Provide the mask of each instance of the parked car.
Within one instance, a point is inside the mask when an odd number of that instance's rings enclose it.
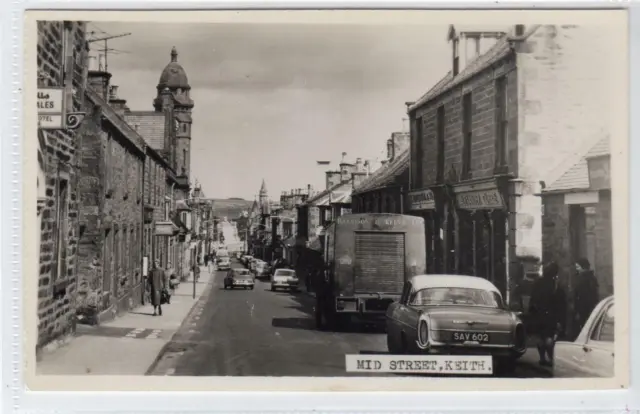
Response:
[[[571,342],[563,341],[557,341],[555,348],[554,369],[574,371],[588,376],[605,377],[614,377],[614,344],[615,318],[614,297],[610,296],[602,300],[594,309],[575,341]]]
[[[231,269],[227,274],[224,280],[224,289],[233,289],[237,287],[254,290],[255,281],[253,276],[248,269]]]
[[[249,269],[253,272],[255,272],[256,267],[257,263],[262,261],[256,258],[252,258],[249,265]]]
[[[276,269],[272,277],[271,284],[271,290],[274,291],[278,289],[284,289],[293,291],[297,291],[299,288],[299,280],[296,274],[295,270],[285,269]]]
[[[231,269],[231,263],[229,257],[222,257],[218,259],[218,264],[217,266],[218,270],[227,270]]]
[[[390,354],[422,354],[433,353],[483,355],[492,354],[496,370],[512,371],[515,367],[516,362],[526,351],[526,332],[518,313],[508,310],[505,306],[499,291],[490,281],[479,277],[455,275],[418,275],[409,279],[405,284],[401,298],[387,309],[387,346]]]

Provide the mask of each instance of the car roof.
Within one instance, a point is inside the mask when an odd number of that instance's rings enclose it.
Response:
[[[413,276],[410,280],[414,289],[419,290],[419,289],[443,287],[460,287],[486,290],[499,293],[498,289],[488,280],[480,277],[463,275],[435,274],[430,274],[426,275],[419,275]]]

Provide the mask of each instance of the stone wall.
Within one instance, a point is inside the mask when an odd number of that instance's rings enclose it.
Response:
[[[78,313],[82,321],[91,324],[113,317],[119,312],[128,310],[140,303],[141,298],[131,292],[138,291],[141,283],[143,221],[143,171],[144,153],[121,131],[104,119],[103,112],[112,109],[95,105],[87,99],[85,110],[88,115],[82,127],[82,156],[80,189],[82,234],[80,242],[79,267],[80,273],[78,300]]]
[[[421,175],[423,187],[436,184],[438,147],[437,138],[437,109],[444,104],[445,118],[445,154],[444,175],[449,178],[453,170],[459,178],[461,170],[463,141],[462,96],[471,91],[472,107],[472,134],[470,179],[475,179],[491,177],[494,173],[495,163],[495,138],[496,134],[495,115],[496,100],[495,93],[495,79],[505,74],[507,78],[507,94],[509,103],[507,115],[510,125],[508,134],[509,148],[509,171],[514,171],[517,164],[517,75],[515,69],[515,59],[513,55],[509,55],[501,60],[415,110],[415,119],[422,120],[422,137],[417,137],[412,133],[412,164],[416,166],[417,148],[414,140],[422,139],[422,165],[412,172]]]
[[[68,130],[44,131],[46,145],[43,151],[45,170],[45,190],[46,200],[42,209],[41,236],[38,283],[38,332],[37,349],[75,330],[75,300],[77,280],[76,258],[78,243],[78,209],[76,161],[77,145],[80,136],[77,131]],[[86,85],[86,62],[87,52],[85,38],[85,24],[80,22],[68,23],[68,32],[63,22],[53,21],[39,21],[37,25],[38,33],[37,55],[38,87],[62,86],[63,66],[63,42],[67,32],[72,37],[73,49],[73,86],[78,92],[72,97],[73,111],[80,111]]]

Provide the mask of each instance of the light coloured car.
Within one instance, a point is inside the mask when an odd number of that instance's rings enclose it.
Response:
[[[224,289],[233,289],[237,287],[247,289],[253,290],[255,285],[255,281],[253,276],[248,269],[231,269],[227,274],[224,281]]]
[[[558,341],[555,346],[554,371],[570,371],[593,377],[614,377],[614,345],[615,317],[614,298],[611,296],[604,299],[595,307],[585,325],[574,342]]]
[[[219,258],[217,267],[219,271],[220,270],[227,270],[231,269],[231,262],[229,258],[230,257],[221,257],[223,258]]]
[[[271,284],[271,290],[274,291],[278,289],[283,289],[287,290],[296,291],[299,289],[299,280],[295,271],[290,269],[277,269],[274,273],[272,277]]]
[[[515,369],[516,362],[526,351],[526,335],[524,326],[518,314],[507,309],[504,304],[499,290],[489,281],[481,277],[454,275],[418,275],[410,278],[405,284],[400,300],[390,305],[386,312],[388,349],[391,354],[427,354],[432,353],[447,354],[492,355],[497,370],[508,371]]]

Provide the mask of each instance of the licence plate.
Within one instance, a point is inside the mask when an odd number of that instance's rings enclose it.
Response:
[[[489,334],[480,332],[454,332],[452,337],[454,341],[465,342],[469,341],[474,342],[485,343],[490,341],[490,337]]]

